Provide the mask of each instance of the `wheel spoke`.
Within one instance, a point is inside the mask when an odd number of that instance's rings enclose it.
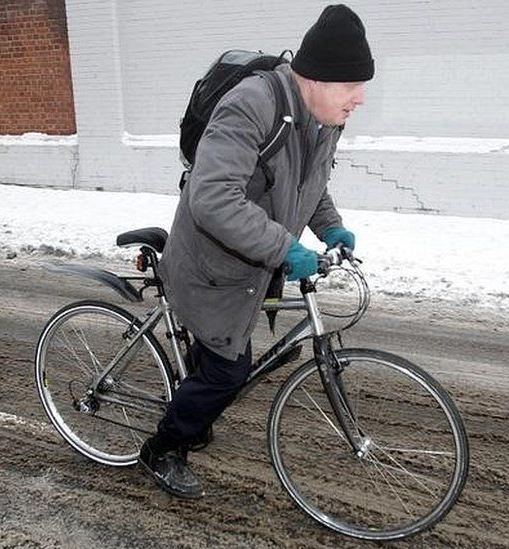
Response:
[[[88,352],[90,356],[95,367],[96,373],[98,373],[102,368],[101,364],[91,349],[87,341],[82,329],[80,329],[81,335],[78,333],[77,329],[72,326],[71,325],[71,329],[75,332],[76,336],[82,343],[85,348]]]
[[[139,451],[143,442],[139,436],[136,432],[132,430],[132,426],[124,406],[122,406],[122,412],[124,416],[124,418],[128,426],[131,427],[129,430],[130,433],[134,443]]]
[[[414,448],[409,448],[389,447],[383,446],[376,444],[374,444],[375,447],[381,450],[389,452],[406,453],[420,454],[427,455],[447,456],[454,457],[454,452],[447,451],[433,450],[425,450]]]
[[[137,396],[142,397],[150,398],[152,399],[157,398],[153,392],[145,390],[139,387],[127,382],[123,380],[117,380],[117,385],[119,389],[127,389],[132,392],[132,396],[136,398]]]
[[[346,438],[337,427],[313,398],[304,388],[300,388],[306,395],[311,402],[317,410],[319,416],[323,418],[325,421],[340,438],[344,441],[346,441]],[[303,404],[300,404],[307,409],[311,411],[309,407],[307,407]]]
[[[411,516],[414,521],[415,517],[407,507],[402,499],[396,491],[392,484],[388,481],[387,477],[384,472],[380,467],[380,463],[375,457],[372,462],[374,466],[377,470],[386,484],[387,484],[390,490],[399,502],[407,514],[407,515]],[[390,477],[391,476],[389,472]]]
[[[142,433],[153,434],[159,417],[163,414],[158,399],[163,403],[171,401],[171,386],[165,365],[167,360],[151,331],[144,333],[130,351],[121,366],[105,377],[104,381],[95,392],[89,391],[91,381],[106,368],[116,354],[114,348],[124,341],[123,335],[129,327],[138,327],[138,322],[131,314],[116,306],[94,302],[81,302],[61,309],[48,323],[38,344],[36,367],[39,393],[50,419],[65,439],[77,450],[88,458],[111,465],[128,465],[136,462],[143,439]],[[115,388],[125,393],[116,399]],[[120,380],[115,380],[115,373],[119,376]]]
[[[330,384],[348,404],[344,417],[346,433],[340,430],[330,400],[317,395],[325,395],[320,373],[315,363],[310,362],[300,368],[285,382],[277,396],[271,411],[269,445],[272,461],[284,486],[294,501],[313,518],[329,528],[356,537],[377,541],[397,539],[424,529],[436,521],[437,510],[444,515],[454,503],[464,483],[468,458],[464,429],[449,397],[429,375],[403,359],[377,351],[343,350],[338,352],[337,359],[348,364],[340,373],[340,385]],[[354,452],[349,444],[336,444],[337,437],[346,443],[353,436],[357,448]],[[459,461],[463,463],[460,476],[456,473]],[[300,415],[294,403],[307,414]]]
[[[84,372],[93,376],[94,372],[92,368],[85,362],[81,358],[76,352],[72,346],[69,342],[67,335],[62,330],[62,336],[60,336],[60,340],[63,344],[68,350],[71,354],[74,359],[76,364],[81,367]],[[68,357],[58,349],[55,349],[56,352],[68,359]]]
[[[366,464],[366,460],[361,459],[359,462],[365,471],[368,475],[371,483],[374,487],[379,497],[382,498],[383,496],[382,490],[380,488],[379,475],[377,475],[371,470],[374,469]],[[368,497],[369,491],[366,495],[366,499]]]
[[[436,494],[429,489],[420,479],[425,479],[432,483],[439,483],[433,480],[426,476],[419,473],[414,473],[410,471],[402,465],[392,456],[389,453],[382,451],[384,455],[394,463],[394,467],[392,468],[401,472],[408,476],[412,477],[415,481],[417,483],[429,493],[436,498]],[[383,465],[388,468],[391,466]]]

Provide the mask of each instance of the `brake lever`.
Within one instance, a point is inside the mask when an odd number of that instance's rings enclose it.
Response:
[[[345,246],[344,246],[340,248],[341,253],[344,259],[347,259],[351,264],[355,263],[362,264],[363,262],[362,260],[358,258],[353,255],[353,251],[349,248]]]

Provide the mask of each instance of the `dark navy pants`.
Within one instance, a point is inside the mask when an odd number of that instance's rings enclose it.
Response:
[[[157,446],[171,448],[177,445],[189,443],[198,437],[215,421],[228,405],[232,403],[239,390],[249,375],[252,359],[251,342],[248,343],[245,353],[241,355],[234,361],[229,360],[215,353],[203,345],[199,340],[195,340],[191,348],[194,363],[197,367],[196,371],[186,378],[175,393],[165,415],[159,423],[156,438],[158,442]]]

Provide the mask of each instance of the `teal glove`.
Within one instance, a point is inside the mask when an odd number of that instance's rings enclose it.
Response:
[[[308,277],[316,273],[318,269],[318,260],[317,253],[304,247],[294,238],[284,260],[287,266],[287,281],[293,281]]]
[[[355,246],[355,235],[350,231],[342,227],[333,226],[328,228],[320,235],[320,240],[326,243],[328,249],[332,249],[340,243],[349,248],[353,250]]]

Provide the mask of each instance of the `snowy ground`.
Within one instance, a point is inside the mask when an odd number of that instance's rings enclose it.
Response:
[[[509,239],[509,221],[486,219],[400,214],[384,212],[341,210],[346,227],[354,231],[357,238],[356,254],[364,260],[363,268],[372,291],[392,296],[412,296],[425,300],[433,298],[502,310],[509,307],[509,263],[506,252]],[[13,257],[49,255],[78,262],[83,257],[109,259],[118,262],[129,261],[136,253],[135,249],[122,250],[115,246],[115,238],[120,232],[148,226],[159,226],[169,230],[179,197],[144,193],[117,193],[69,190],[56,190],[0,185],[0,257],[3,262]],[[308,230],[302,237],[303,244],[323,251],[323,246]],[[330,291],[340,291],[339,287],[331,280]]]

